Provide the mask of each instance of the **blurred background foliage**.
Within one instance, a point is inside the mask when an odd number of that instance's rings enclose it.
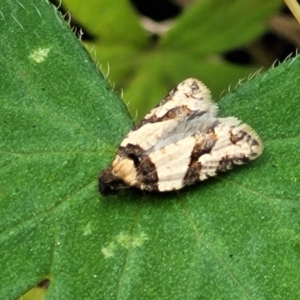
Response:
[[[262,0],[163,0],[148,1],[142,0],[116,0],[112,1],[102,0],[63,0],[58,2],[52,1],[61,10],[101,70],[108,78],[117,91],[123,90],[123,99],[136,122],[167,93],[177,83],[188,77],[198,77],[212,90],[213,98],[217,101],[224,90],[235,87],[238,82],[261,69],[261,73],[275,63],[282,61],[300,45],[299,26],[281,0],[266,1]]]

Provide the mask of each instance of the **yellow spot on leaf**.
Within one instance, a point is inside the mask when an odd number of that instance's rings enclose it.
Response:
[[[29,56],[29,58],[33,60],[38,63],[44,62],[47,57],[50,50],[50,48],[39,48],[33,51],[32,52]]]
[[[116,244],[114,242],[110,242],[112,243],[109,243],[107,247],[102,247],[101,251],[105,258],[109,258],[114,256],[114,251],[116,247]]]
[[[132,247],[134,247],[133,248],[142,246],[146,240],[147,241],[149,239],[145,233],[143,233],[143,232],[136,236],[132,236],[128,234],[122,232],[114,238],[115,241],[110,242],[107,246],[103,247],[102,247],[101,251],[105,258],[109,258],[114,256],[116,248],[122,246],[120,247],[128,249]]]
[[[89,235],[92,233],[91,226],[91,222],[89,222],[85,227],[83,231],[83,234],[84,236]]]
[[[140,247],[144,242],[148,240],[148,238],[146,234],[142,232],[139,236],[132,236],[128,234],[120,233],[116,238],[118,243],[123,247],[127,249],[128,249],[131,247]]]

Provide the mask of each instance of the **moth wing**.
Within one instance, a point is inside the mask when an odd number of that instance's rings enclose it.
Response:
[[[180,140],[175,143],[171,143],[163,147],[156,149],[150,153],[148,157],[153,163],[156,167],[156,169],[158,180],[158,191],[167,191],[181,189],[184,185],[184,178],[189,166],[191,159],[191,154],[194,148],[197,137],[189,136]]]
[[[136,127],[139,128],[144,125],[148,123],[160,122],[174,118],[178,119],[186,117],[197,111],[197,112],[210,113],[216,116],[218,110],[216,105],[213,104],[210,91],[202,82],[194,78],[190,78],[185,80],[180,83],[168,93],[166,97],[155,107],[138,123]]]
[[[210,121],[214,120],[218,110],[217,105],[212,102],[210,91],[203,83],[198,80],[193,78],[186,79],[176,87],[154,108],[138,123],[135,129],[129,132],[129,133],[122,142],[120,146],[125,147],[129,144],[140,145],[145,152],[152,148],[158,141],[162,145],[175,135],[177,139],[181,139],[180,134],[192,133],[193,130],[196,131],[202,126]],[[200,116],[204,116],[203,123]]]
[[[215,142],[210,151],[201,155],[196,159],[198,155],[194,155],[194,159],[191,160],[189,168],[185,178],[185,184],[191,184],[198,180],[202,181],[210,177],[217,175],[219,172],[229,170],[235,165],[240,165],[256,158],[261,155],[263,148],[262,142],[256,133],[248,124],[241,124],[241,121],[233,117],[229,117],[227,118],[218,118],[219,123],[214,129],[212,134],[214,135]]]
[[[231,117],[227,118],[221,118],[216,121],[205,131],[200,131],[196,132],[192,135],[188,135],[177,141],[156,149],[148,155],[156,167],[158,180],[158,191],[164,191],[176,190],[183,187],[216,175],[220,172],[231,169],[234,165],[238,165],[254,159],[262,153],[263,147],[258,135],[247,125],[242,123],[236,118]]]

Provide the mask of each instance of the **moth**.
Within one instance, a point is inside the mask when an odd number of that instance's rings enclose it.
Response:
[[[261,140],[251,127],[234,117],[217,118],[218,108],[216,104],[212,102],[210,91],[200,80],[189,78],[180,83],[127,134],[120,145],[111,166],[103,170],[99,176],[99,191],[104,195],[115,192],[120,189],[132,187],[147,191],[154,191],[163,192],[181,189],[183,187],[209,178],[216,175],[220,172],[231,169],[235,165],[240,165],[256,158],[261,155],[263,148]]]

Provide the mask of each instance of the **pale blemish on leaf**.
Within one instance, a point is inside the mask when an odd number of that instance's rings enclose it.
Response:
[[[131,247],[139,247],[144,244],[144,242],[148,240],[148,238],[146,234],[142,232],[140,235],[136,236],[132,236],[128,234],[122,233],[119,234],[116,239],[119,244],[123,247],[127,249],[128,249]]]
[[[147,241],[149,239],[147,235],[143,232],[142,231],[139,235],[133,236],[129,234],[120,232],[114,239],[117,242],[113,241],[111,242],[106,246],[101,248],[101,251],[105,258],[109,258],[114,256],[114,252],[116,248],[121,246],[123,248],[128,249],[132,247],[134,248],[142,246],[146,240]]]
[[[30,56],[29,54],[29,59],[31,59],[38,63],[42,63],[47,57],[50,50],[50,48],[39,48],[31,52]]]
[[[83,234],[84,236],[89,235],[92,233],[91,226],[91,222],[89,222],[85,227],[83,231]]]
[[[109,258],[114,256],[114,251],[116,247],[116,244],[113,242],[112,242],[107,245],[109,246],[103,247],[102,247],[101,251],[105,258]]]

